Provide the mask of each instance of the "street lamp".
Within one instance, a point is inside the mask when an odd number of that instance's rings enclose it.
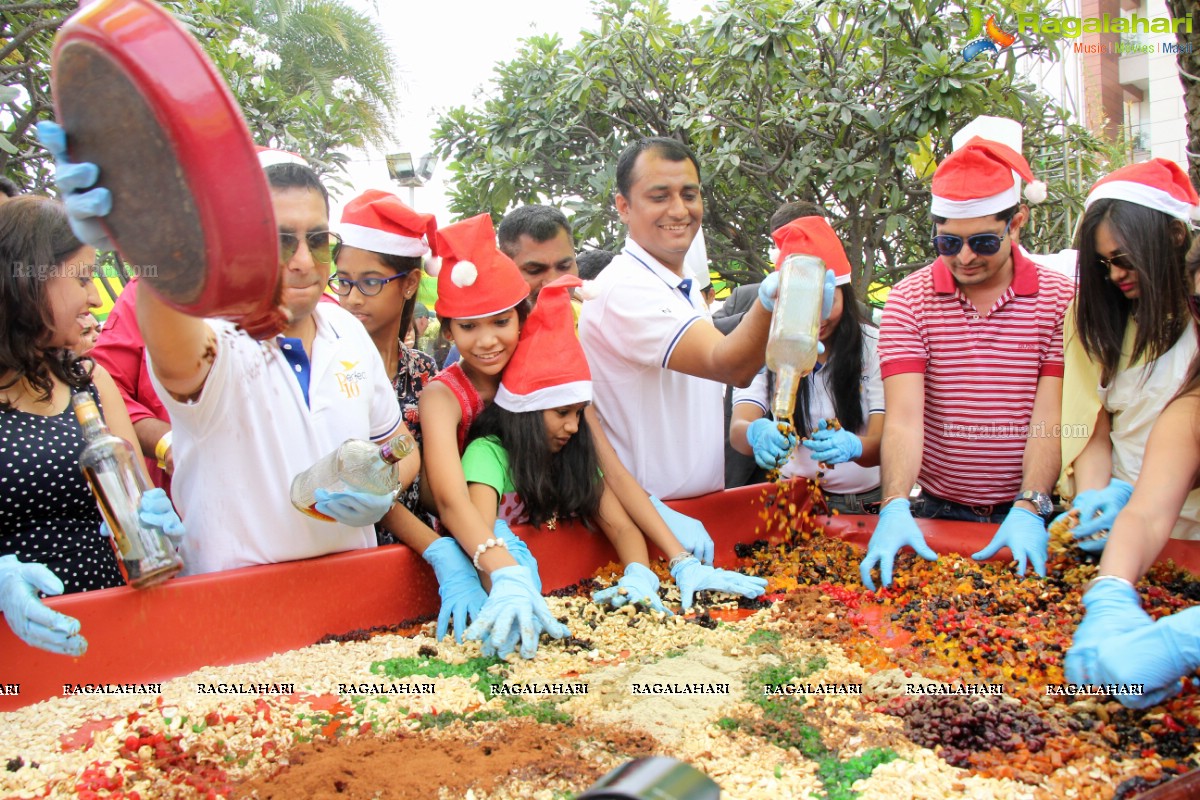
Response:
[[[409,191],[409,205],[414,207],[414,191],[416,187],[423,186],[431,177],[437,161],[436,156],[430,153],[426,153],[420,157],[418,164],[414,166],[413,158],[411,153],[397,153],[386,156],[389,176],[401,186],[407,187]]]

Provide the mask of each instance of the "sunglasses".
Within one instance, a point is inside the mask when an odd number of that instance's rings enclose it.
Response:
[[[328,282],[329,288],[336,294],[343,297],[349,296],[352,290],[357,287],[360,293],[367,298],[378,295],[387,283],[406,277],[411,273],[405,272],[386,278],[367,277],[356,281],[336,276],[331,277]]]
[[[1002,234],[987,233],[975,234],[965,238],[965,242],[969,245],[973,253],[982,256],[988,256],[996,254],[1000,250],[1003,239],[1008,235],[1011,224],[1010,220],[1006,224]],[[938,255],[950,257],[957,255],[962,249],[964,242],[964,237],[947,234],[936,235],[936,226],[932,240]]]
[[[336,254],[342,243],[341,237],[328,230],[306,232],[303,236],[314,262],[324,265],[329,265],[334,261]],[[292,260],[299,248],[300,238],[295,233],[279,231],[279,244],[281,263],[286,264]]]
[[[1194,320],[1198,323],[1200,323],[1200,294],[1192,294],[1188,296],[1188,306]]]
[[[1104,273],[1108,273],[1113,266],[1124,271],[1129,272],[1136,271],[1136,268],[1131,261],[1128,255],[1121,253],[1117,253],[1109,257],[1105,257],[1097,256],[1097,265]]]

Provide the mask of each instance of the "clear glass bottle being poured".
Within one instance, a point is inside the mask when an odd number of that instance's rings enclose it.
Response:
[[[317,510],[315,493],[316,489],[325,489],[331,492],[354,491],[378,495],[391,494],[395,496],[401,489],[396,465],[416,449],[416,442],[409,433],[401,433],[380,445],[369,441],[350,439],[293,479],[290,492],[291,501],[296,508],[307,515],[323,521],[335,522],[335,520]]]
[[[773,413],[776,420],[791,425],[795,407],[795,399],[801,378],[814,370],[818,354],[818,341],[826,267],[824,261],[816,256],[801,254],[790,254],[779,266],[780,288],[772,318],[766,350],[766,364],[776,375],[775,396],[773,400]]]
[[[180,571],[183,564],[174,546],[159,526],[146,523],[138,516],[142,494],[152,488],[139,465],[133,448],[127,441],[110,433],[91,394],[86,391],[73,394],[72,403],[88,444],[79,456],[80,467],[96,498],[101,512],[110,530],[120,569],[128,585],[141,589],[165,581]]]

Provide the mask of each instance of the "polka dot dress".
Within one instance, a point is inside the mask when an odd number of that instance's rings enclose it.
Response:
[[[95,499],[79,467],[78,458],[86,443],[70,403],[65,410],[54,417],[0,409],[0,555],[15,554],[23,563],[42,563],[63,582],[67,593],[124,585],[110,542],[97,532],[102,519]]]

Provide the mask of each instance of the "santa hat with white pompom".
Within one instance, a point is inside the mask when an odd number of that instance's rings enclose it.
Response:
[[[1019,181],[1014,177],[1013,172],[1030,183],[1025,192],[1026,199],[1033,203],[1040,203],[1046,199],[1046,188],[1044,182],[1036,181],[1025,158],[1008,146],[976,136],[945,159],[938,167],[933,177],[931,211],[934,216],[949,219],[965,219],[992,215],[1017,205],[1020,201]]]
[[[436,234],[437,245],[434,249],[440,256],[440,264],[427,264],[425,272],[438,278],[438,296],[434,311],[440,318],[467,319],[491,316],[515,307],[529,296],[529,288],[515,263],[497,248],[494,228],[490,216],[484,213],[439,229]]]
[[[505,371],[495,397],[495,403],[502,408],[516,413],[559,408],[593,400],[591,378],[584,351],[576,333],[569,292],[583,283],[576,275],[565,275],[541,288],[536,305],[522,329],[519,344]]]
[[[1100,179],[1093,187],[1085,203],[1085,210],[1098,200],[1109,199],[1121,200],[1154,209],[1191,225],[1200,221],[1200,199],[1188,176],[1177,163],[1163,158],[1155,158],[1148,161],[1125,166]]]

